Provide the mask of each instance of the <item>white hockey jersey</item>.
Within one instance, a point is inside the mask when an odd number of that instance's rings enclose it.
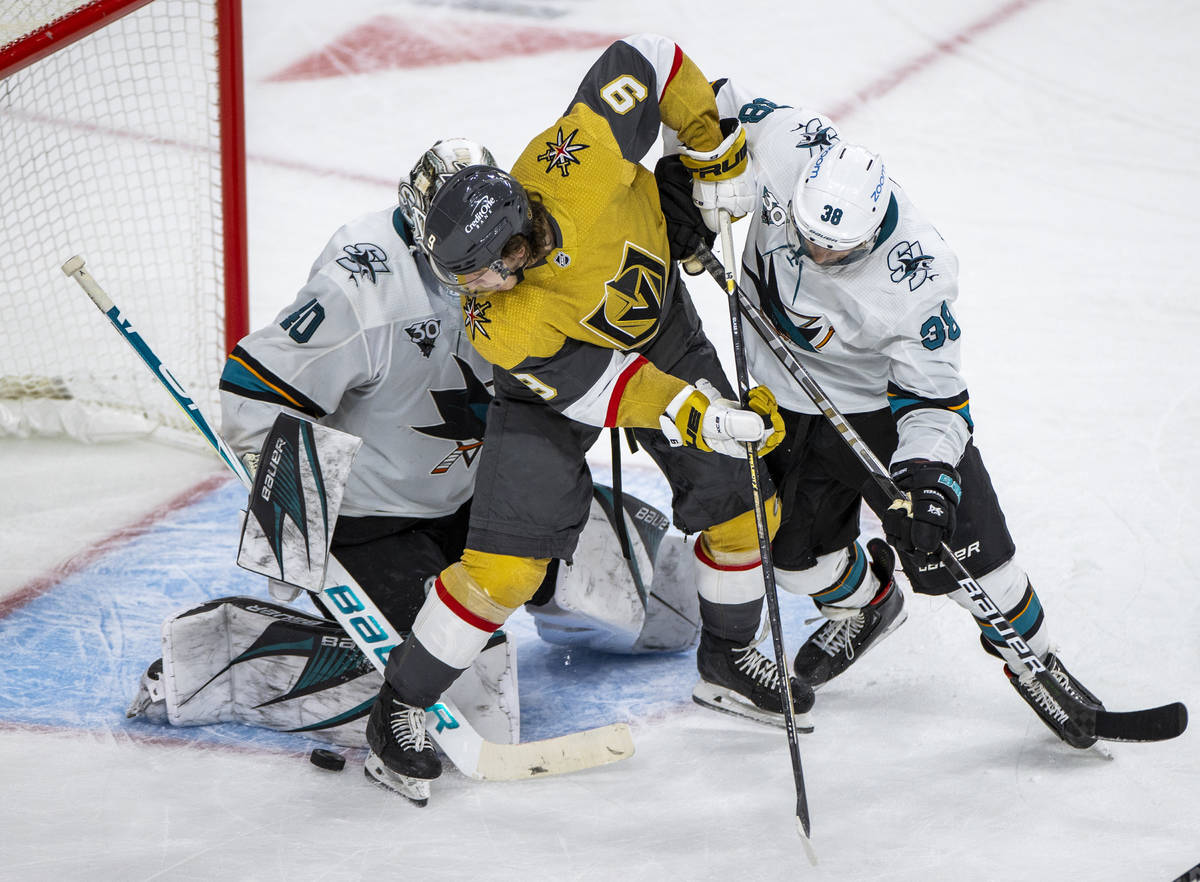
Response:
[[[229,355],[220,381],[223,435],[239,455],[257,451],[281,408],[363,438],[346,487],[341,513],[350,516],[385,515],[429,518],[450,514],[471,496],[490,396],[491,368],[476,352],[464,335],[458,297],[437,285],[423,259],[410,252],[411,237],[398,208],[367,214],[338,229],[313,265],[307,284],[271,324],[246,336]]]
[[[969,401],[960,369],[961,330],[951,309],[957,296],[958,261],[935,228],[917,212],[897,184],[876,246],[866,258],[844,267],[820,267],[788,247],[787,212],[793,190],[809,160],[840,137],[831,121],[812,110],[779,104],[724,81],[717,84],[720,116],[738,118],[745,127],[762,209],[751,218],[742,259],[742,287],[791,342],[791,349],[842,413],[863,413],[890,407],[897,420],[900,440],[893,462],[914,457],[957,464],[971,433]],[[771,388],[783,408],[813,415],[819,411],[757,334],[746,333],[748,365],[756,381]]]

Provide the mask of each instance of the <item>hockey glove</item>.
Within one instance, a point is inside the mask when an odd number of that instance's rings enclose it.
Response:
[[[956,469],[945,463],[911,459],[892,464],[891,476],[900,489],[906,493],[907,500],[894,502],[883,516],[883,526],[889,542],[902,552],[928,558],[935,558],[942,544],[950,538],[956,526],[956,509],[961,497],[960,479]]]
[[[693,386],[687,386],[673,399],[660,419],[661,428],[671,446],[690,446],[706,452],[714,452],[737,458],[746,458],[746,442],[754,443],[760,457],[775,448],[782,441],[784,434],[782,420],[773,394],[765,387],[756,387],[749,392],[749,409],[741,409],[736,402],[720,397],[720,393],[709,381],[701,379]]]
[[[691,195],[692,177],[677,155],[667,155],[658,160],[654,173],[658,188],[661,209],[666,222],[668,243],[671,260],[681,262],[685,273],[696,275],[704,271],[703,265],[693,258],[701,243],[711,248],[715,239],[715,233],[707,228]]]
[[[713,231],[718,231],[720,212],[725,210],[735,220],[753,211],[756,206],[756,193],[753,179],[749,171],[749,160],[744,129],[736,120],[722,120],[722,131],[727,137],[712,151],[696,151],[684,148],[681,154],[681,160],[691,173],[693,180],[692,197],[706,226]]]

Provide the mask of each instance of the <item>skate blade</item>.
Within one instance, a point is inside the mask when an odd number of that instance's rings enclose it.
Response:
[[[125,711],[125,715],[127,719],[133,719],[143,714],[150,706],[153,700],[143,684],[139,687],[139,691],[132,702]]]
[[[373,751],[370,751],[364,763],[364,776],[374,784],[402,796],[415,805],[422,807],[426,805],[430,796],[431,789],[429,780],[414,778],[397,774],[388,769]]]
[[[719,686],[701,680],[693,689],[693,701],[700,706],[731,715],[740,717],[780,728],[785,728],[784,715],[759,708],[737,693]],[[794,713],[793,717],[797,733],[808,734],[814,731],[811,713]]]
[[[156,698],[143,683],[133,701],[125,711],[126,719],[132,719],[143,717],[152,723],[168,723],[168,714],[165,701],[162,697]]]

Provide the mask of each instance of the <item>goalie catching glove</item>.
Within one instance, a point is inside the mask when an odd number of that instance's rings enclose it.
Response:
[[[720,229],[720,211],[726,211],[735,220],[752,212],[756,207],[756,192],[752,176],[748,174],[749,162],[744,128],[735,120],[722,120],[722,132],[726,137],[714,150],[700,151],[683,148],[680,158],[693,177],[692,197],[707,227],[714,232]]]
[[[942,543],[949,540],[956,526],[956,509],[961,497],[960,479],[956,469],[945,463],[912,459],[894,463],[891,469],[891,476],[899,488],[906,493],[907,499],[895,501],[885,513],[882,522],[889,542],[902,552],[935,559]]]
[[[751,389],[748,396],[748,409],[743,409],[734,401],[721,397],[719,392],[709,381],[701,379],[694,386],[688,385],[670,402],[660,420],[661,428],[669,443],[675,447],[684,445],[737,458],[746,458],[746,443],[753,443],[759,456],[763,456],[778,446],[784,436],[783,424],[774,395],[764,385]]]

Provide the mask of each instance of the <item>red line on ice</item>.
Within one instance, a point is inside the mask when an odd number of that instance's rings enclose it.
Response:
[[[83,570],[105,554],[143,534],[172,513],[186,507],[202,497],[212,492],[232,479],[226,473],[206,478],[170,500],[160,505],[136,521],[118,530],[94,544],[78,552],[39,577],[0,599],[0,618],[4,618],[33,599],[51,590],[68,577]]]
[[[601,48],[619,39],[621,35],[521,25],[511,25],[455,19],[414,22],[379,14],[334,40],[322,49],[303,58],[267,78],[267,82],[287,82],[393,70],[502,59],[513,56],[533,55],[568,49]]]

